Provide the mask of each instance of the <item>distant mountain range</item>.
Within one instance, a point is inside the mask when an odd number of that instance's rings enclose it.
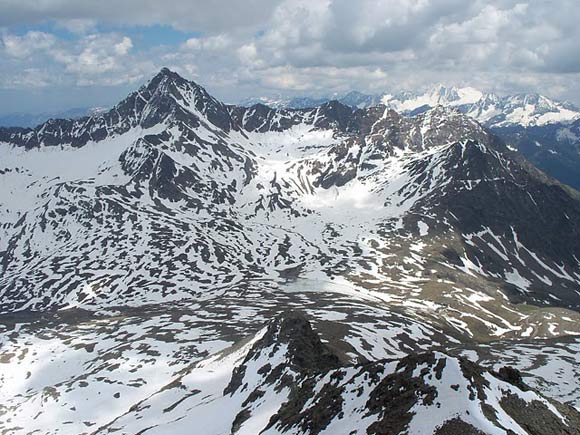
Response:
[[[537,126],[555,123],[564,123],[580,119],[580,109],[570,103],[557,101],[538,94],[519,94],[504,96],[499,96],[493,93],[486,93],[471,87],[446,87],[442,85],[438,85],[424,92],[403,91],[394,95],[388,94],[368,94],[352,91],[344,95],[326,98],[297,97],[287,98],[282,97],[270,98],[262,97],[243,100],[239,105],[246,106],[261,103],[273,108],[294,108],[298,109],[315,107],[332,100],[336,100],[351,107],[366,108],[382,104],[406,116],[412,116],[426,111],[438,105],[455,108],[489,127],[503,127],[512,125],[531,126]]]
[[[75,108],[59,112],[47,112],[38,114],[24,113],[13,113],[0,116],[0,127],[34,127],[45,122],[50,119],[74,119],[101,113],[102,113],[109,109],[98,107],[92,107],[90,108]]]
[[[539,126],[554,123],[569,122],[580,118],[580,110],[569,103],[564,103],[553,100],[538,94],[524,94],[510,95],[501,97],[492,93],[485,93],[471,87],[459,88],[452,87],[448,88],[440,85],[425,93],[419,94],[404,92],[393,96],[389,95],[383,96],[381,102],[403,114],[411,115],[419,113],[437,105],[453,107],[489,127],[500,127],[518,125],[526,127],[533,126]]]
[[[352,107],[363,108],[369,108],[381,104],[383,95],[376,95],[366,94],[356,91],[352,91],[341,96],[327,97],[320,97],[318,98],[305,96],[301,97],[285,97],[280,95],[273,97],[257,97],[244,99],[238,104],[241,106],[250,107],[256,104],[262,104],[272,108],[279,108],[298,109],[313,108],[333,100],[339,101],[341,103]]]
[[[358,108],[367,108],[382,104],[406,116],[415,116],[440,105],[453,108],[471,117],[490,129],[506,142],[512,149],[519,151],[540,169],[564,183],[580,189],[580,109],[570,103],[557,101],[538,94],[522,94],[499,96],[493,93],[486,93],[471,87],[447,87],[439,85],[424,92],[414,92],[404,91],[394,95],[388,94],[366,94],[358,92],[351,92],[335,99],[343,104]],[[243,101],[241,105],[263,104],[276,108],[292,108],[299,109],[318,106],[330,100],[329,98],[279,98],[270,99],[266,98],[257,98]]]

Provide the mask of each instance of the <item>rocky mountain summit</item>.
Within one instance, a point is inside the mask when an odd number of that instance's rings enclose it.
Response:
[[[149,82],[108,111],[79,119],[53,120],[33,128],[0,128],[0,361],[11,369],[0,373],[0,427],[7,430],[39,431],[91,433],[125,427],[128,433],[169,431],[171,426],[219,408],[233,413],[212,432],[317,433],[347,419],[354,432],[372,429],[376,433],[428,433],[436,427],[453,434],[467,428],[475,433],[538,433],[575,428],[554,399],[577,407],[580,400],[576,335],[580,333],[580,194],[541,172],[485,126],[453,107],[438,106],[409,117],[383,105],[359,109],[334,100],[309,109],[275,109],[262,104],[246,107],[223,104],[198,85],[165,68]],[[505,382],[516,375],[498,369],[497,364],[515,366],[527,383],[549,399]],[[266,322],[270,327],[239,354],[239,343]],[[273,316],[299,308],[313,323],[291,317],[269,323]],[[427,419],[440,425],[425,429],[411,425]],[[388,389],[409,384],[403,399]],[[524,424],[533,408],[541,420]],[[391,416],[385,407],[391,400],[399,406]],[[206,387],[203,380],[214,375],[221,380]],[[238,356],[221,365],[222,353]],[[285,332],[301,336],[304,340],[289,340]],[[458,401],[456,410],[440,400]]]

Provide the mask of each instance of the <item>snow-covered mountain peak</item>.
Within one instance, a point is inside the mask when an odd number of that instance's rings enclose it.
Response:
[[[147,89],[149,92],[170,95],[176,98],[185,98],[185,94],[191,94],[197,97],[217,101],[199,84],[192,80],[186,79],[177,73],[168,68],[164,67],[146,84],[140,89]]]
[[[465,104],[471,104],[480,100],[484,94],[479,90],[472,87],[454,87],[456,86],[447,87],[441,84],[439,84],[431,89],[430,94],[435,100],[436,98],[438,104],[455,106]]]
[[[431,89],[428,93],[436,100],[439,102],[450,102],[454,101],[459,100],[460,97],[457,88],[453,87],[447,87],[442,84],[438,84]]]
[[[29,148],[57,145],[83,146],[89,142],[97,142],[123,134],[135,128],[149,129],[161,124],[168,126],[177,123],[186,124],[192,127],[202,124],[211,125],[227,132],[235,127],[227,106],[210,95],[204,88],[192,81],[188,81],[176,73],[164,68],[146,84],[128,96],[108,111],[77,119],[52,119],[34,128],[0,128],[0,141]]]
[[[455,107],[472,104],[478,101],[483,97],[483,93],[475,88],[467,87],[462,88],[456,87],[447,87],[441,84],[439,84],[421,93],[404,91],[394,95],[388,94],[384,95],[382,99],[382,103],[402,113],[409,114],[414,114],[420,111],[439,105]]]
[[[178,113],[181,109],[196,117],[205,119],[216,126],[228,130],[232,127],[230,116],[226,106],[211,95],[201,86],[193,81],[187,80],[176,73],[164,67],[151,81],[137,92],[137,96],[148,101],[143,114],[144,119],[152,113],[157,122],[160,117],[172,114],[177,118],[183,118],[183,114]],[[176,103],[180,107],[175,107]]]
[[[568,103],[559,102],[538,94],[522,94],[510,95],[501,97],[493,93],[486,93],[471,87],[446,87],[442,85],[438,85],[422,93],[417,93],[404,91],[394,95],[387,94],[382,98],[382,102],[401,113],[408,115],[415,115],[437,105],[442,105],[456,108],[469,116],[490,127],[498,127],[512,125],[530,126],[535,125],[544,125],[556,122],[570,122],[580,117],[580,110]]]
[[[164,66],[156,75],[152,77],[149,81],[144,87],[148,88],[153,91],[155,89],[165,82],[188,83],[194,83],[193,81],[187,80],[175,72]]]

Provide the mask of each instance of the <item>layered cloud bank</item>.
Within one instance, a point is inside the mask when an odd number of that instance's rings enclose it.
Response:
[[[530,3],[505,0],[465,2],[457,0],[375,1],[365,0],[355,3],[341,0],[309,2],[300,0],[227,2],[174,1],[169,8],[158,2],[125,1],[120,4],[108,0],[87,4],[70,1],[46,0],[39,5],[9,0],[0,3],[0,53],[4,59],[0,68],[0,88],[4,98],[8,96],[26,108],[26,96],[49,87],[100,89],[98,101],[81,103],[103,104],[105,98],[113,102],[128,86],[142,80],[163,64],[213,85],[213,91],[226,100],[234,101],[253,95],[344,92],[353,89],[372,92],[421,87],[436,82],[473,85],[489,91],[503,92],[536,91],[554,97],[578,102],[580,64],[577,41],[580,36],[576,24],[580,9],[576,1],[562,1],[557,9],[547,0]]]

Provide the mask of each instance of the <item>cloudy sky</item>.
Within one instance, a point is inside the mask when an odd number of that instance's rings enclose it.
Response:
[[[0,113],[57,111],[75,107],[111,105],[144,82],[165,65],[205,86],[210,92],[228,102],[234,102],[250,96],[297,95],[329,95],[354,90],[380,92],[422,88],[435,83],[450,85],[469,85],[500,93],[535,92],[580,104],[580,0],[472,0],[170,0],[0,0]]]

